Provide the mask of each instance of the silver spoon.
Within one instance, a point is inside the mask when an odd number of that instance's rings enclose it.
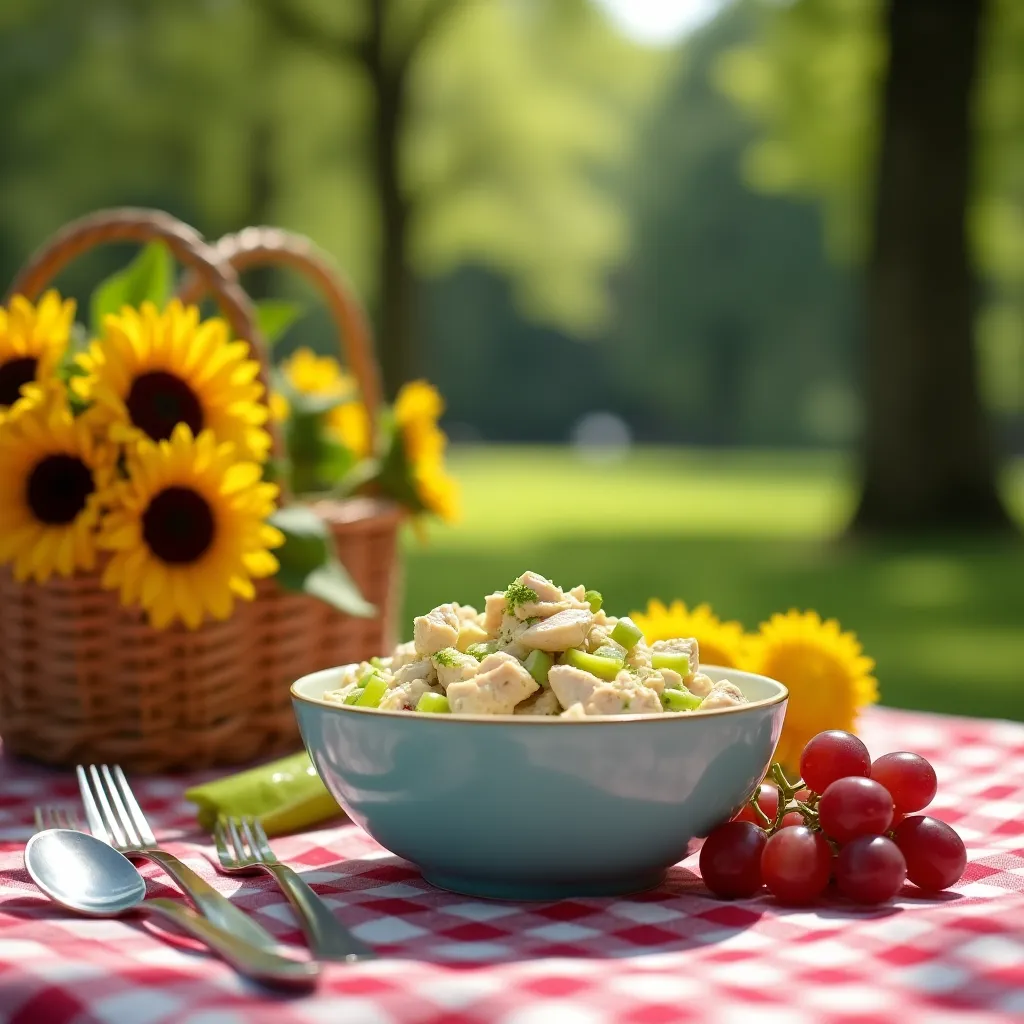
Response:
[[[146,899],[145,882],[133,864],[124,856],[92,835],[71,830],[53,829],[34,834],[25,846],[24,861],[29,875],[44,893],[63,907],[92,917],[117,917],[136,910],[168,919],[184,931],[206,944],[243,975],[274,986],[311,987],[320,973],[317,963],[292,960],[256,947],[214,925],[193,911],[167,899]]]

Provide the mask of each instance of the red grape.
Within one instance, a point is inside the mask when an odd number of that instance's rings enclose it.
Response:
[[[765,831],[752,823],[744,821],[729,821],[715,828],[708,836],[700,852],[699,861],[700,872],[707,888],[716,895],[729,898],[742,898],[752,896],[761,887],[761,855],[767,839]]]
[[[854,839],[842,848],[837,859],[835,871],[836,885],[841,893],[851,899],[864,904],[876,904],[886,902],[898,892],[907,875],[907,865],[901,851],[893,841],[885,837],[864,835]]]
[[[761,787],[761,791],[758,798],[758,806],[773,823],[777,812],[779,795],[776,786],[764,782]],[[761,825],[748,801],[743,808],[732,820],[739,821],[747,821],[757,825]]]
[[[801,776],[805,784],[816,793],[822,794],[830,784],[838,779],[850,776],[866,777],[870,775],[871,761],[867,748],[861,740],[851,733],[840,730],[832,730],[820,733],[810,740],[801,754],[800,765]]]
[[[892,796],[896,811],[905,814],[923,809],[931,802],[937,792],[937,778],[932,766],[925,758],[910,752],[893,752],[882,756],[875,760],[871,767],[871,778],[883,785]]]
[[[826,888],[830,879],[832,855],[831,849],[823,836],[803,826],[792,826],[780,830],[767,840],[761,858],[761,873],[765,884],[780,902],[796,905],[804,905],[813,902]]]
[[[881,835],[889,828],[893,814],[893,801],[888,791],[881,784],[870,779],[859,777],[846,777],[831,783],[822,795],[818,807],[819,823],[826,834],[840,843],[846,843],[860,836]]]
[[[966,852],[963,842],[954,830],[944,822],[929,816],[912,816],[903,820],[895,830],[894,840],[906,860],[908,879],[920,888],[930,891],[938,891],[948,888],[960,879],[966,865]]]
[[[802,814],[798,811],[790,811],[785,814],[782,820],[781,827],[783,828],[793,826],[803,826],[805,822]]]

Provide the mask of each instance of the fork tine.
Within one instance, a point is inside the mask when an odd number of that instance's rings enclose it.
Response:
[[[233,818],[228,818],[228,828],[235,854],[238,861],[241,862],[248,860],[243,840],[239,832],[237,819]]]
[[[124,805],[119,791],[114,781],[109,767],[105,764],[100,766],[100,772],[105,790],[117,819],[118,823],[126,835],[129,845],[140,845],[140,839],[134,827],[131,817]]]
[[[241,830],[247,844],[252,859],[259,859],[259,849],[253,833],[250,817],[246,816],[240,820]]]
[[[43,831],[49,828],[47,821],[47,808],[37,805],[34,809],[34,818],[37,831]]]
[[[67,823],[66,827],[71,830],[80,831],[82,830],[77,812],[74,808],[65,808],[65,819]]]
[[[214,826],[213,836],[219,860],[223,867],[231,867],[235,866],[235,861],[228,847],[227,839],[222,821],[218,819]]]
[[[89,765],[89,774],[92,794],[99,806],[105,829],[111,837],[115,846],[127,846],[128,841],[115,813],[112,808],[96,765]]]
[[[60,829],[70,829],[69,817],[64,808],[56,807],[53,811],[55,826]]]
[[[277,858],[269,844],[269,841],[264,828],[259,818],[254,819],[250,818],[252,833],[255,837],[254,849],[263,860],[269,863],[276,862]]]
[[[119,765],[114,765],[113,774],[118,790],[131,819],[133,825],[144,845],[156,846],[156,838],[140,806],[137,801],[124,773]]]
[[[80,794],[85,811],[86,819],[92,834],[108,844],[112,843],[113,839],[105,823],[99,807],[93,794],[88,775],[82,765],[77,765],[76,770]]]

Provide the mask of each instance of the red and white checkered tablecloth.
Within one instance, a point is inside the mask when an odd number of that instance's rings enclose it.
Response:
[[[21,860],[35,802],[76,800],[72,776],[0,760],[0,1021],[4,1024],[272,1024],[429,1022],[517,1024],[659,1024],[678,1020],[722,1024],[877,1024],[890,1021],[933,1024],[1024,1020],[1024,725],[877,710],[866,716],[862,732],[874,755],[893,749],[913,749],[933,760],[941,786],[931,812],[956,826],[968,848],[969,864],[962,882],[940,899],[923,899],[909,884],[891,906],[864,910],[834,898],[813,909],[784,909],[767,896],[733,903],[714,899],[703,889],[693,855],[675,867],[663,888],[633,897],[524,904],[476,901],[434,890],[411,868],[348,824],[274,841],[280,856],[301,870],[346,924],[385,955],[364,965],[328,965],[317,993],[300,997],[272,995],[245,982],[220,961],[181,942],[175,946],[140,922],[76,919],[45,900],[27,879]],[[140,800],[173,850],[287,943],[302,941],[286,904],[268,879],[225,879],[214,872],[181,795],[187,779],[135,780]],[[145,869],[152,895],[178,895],[151,865]]]

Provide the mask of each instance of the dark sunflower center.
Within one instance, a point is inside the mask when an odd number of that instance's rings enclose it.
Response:
[[[37,368],[37,359],[33,357],[19,357],[8,361],[0,365],[0,406],[11,406],[18,400],[22,386],[35,380]]]
[[[143,516],[143,533],[146,543],[156,556],[166,563],[185,564],[197,561],[206,551],[214,540],[215,524],[209,504],[195,491],[182,487],[169,487],[155,496]]]
[[[175,426],[180,422],[187,424],[194,435],[202,430],[204,422],[202,407],[197,397],[190,387],[176,375],[162,371],[152,371],[139,376],[133,383],[126,402],[133,424],[154,440],[169,440]]]
[[[95,488],[91,471],[79,458],[64,454],[49,455],[36,465],[30,474],[27,485],[27,500],[33,514],[38,521],[54,525],[63,525],[72,522],[85,507],[87,499]]]

